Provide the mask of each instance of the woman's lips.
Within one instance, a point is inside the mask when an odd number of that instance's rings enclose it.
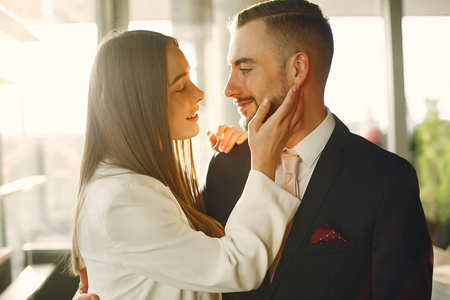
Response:
[[[194,121],[194,122],[198,121],[199,117],[197,113],[196,113],[192,116],[187,118],[188,121]]]

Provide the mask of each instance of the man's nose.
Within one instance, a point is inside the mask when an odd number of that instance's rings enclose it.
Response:
[[[236,98],[236,96],[240,94],[240,91],[239,86],[236,81],[235,78],[232,73],[231,73],[225,86],[224,91],[225,96],[231,98]]]

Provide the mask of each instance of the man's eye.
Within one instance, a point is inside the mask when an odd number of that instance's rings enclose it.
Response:
[[[239,70],[243,73],[241,74],[246,74],[251,71],[251,69],[245,68],[240,68]]]

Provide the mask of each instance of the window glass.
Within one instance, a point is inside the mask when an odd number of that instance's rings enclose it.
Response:
[[[170,20],[136,20],[134,21],[130,21],[128,25],[128,30],[149,30],[159,32],[166,35],[171,36],[172,36],[172,24]]]
[[[12,261],[13,279],[24,268],[24,256],[21,251],[23,244],[31,242],[58,243],[62,242],[70,244],[72,219],[76,203],[79,170],[85,125],[89,75],[97,45],[97,26],[91,22],[90,23],[66,24],[35,25],[26,27],[39,40],[34,42],[20,42],[5,34],[0,34],[2,69],[0,77],[12,83],[0,85],[0,148],[1,184],[13,183],[31,176],[44,176],[45,182],[34,187],[29,186],[18,192],[1,198],[3,208],[1,214],[5,227],[2,232],[3,243],[14,249]]]
[[[335,44],[335,51],[332,65],[325,93],[325,103],[343,122],[349,126],[350,130],[363,136],[385,147],[385,140],[380,134],[386,131],[388,125],[386,67],[385,55],[386,51],[385,44],[384,22],[381,17],[331,17],[330,22],[333,32]]]
[[[419,178],[421,199],[430,228],[434,244],[443,249],[450,247],[450,176],[450,55],[450,41],[448,37],[450,30],[450,16],[409,16],[402,19],[405,86],[405,93],[408,106],[408,126],[412,136],[413,163],[415,167]]]
[[[411,17],[403,17],[402,25],[403,27],[403,41],[405,85],[405,93],[408,106],[408,116],[410,121],[409,128],[411,129],[423,121],[427,112],[425,100],[430,99],[438,100],[438,108],[441,119],[450,120],[450,40],[448,37],[450,30],[450,17]]]

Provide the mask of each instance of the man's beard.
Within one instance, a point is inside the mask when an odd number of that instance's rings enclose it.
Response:
[[[285,98],[289,90],[289,87],[287,87],[286,81],[282,81],[283,85],[282,91],[281,91],[275,96],[273,96],[269,97],[270,104],[270,108],[268,113],[264,119],[263,123],[271,116],[272,116],[281,105]],[[248,124],[253,117],[254,115],[247,117],[243,115],[242,116],[239,122],[240,125],[243,130],[248,131]],[[259,104],[257,104],[256,100],[253,99],[253,100],[257,106],[257,110],[259,108]]]

